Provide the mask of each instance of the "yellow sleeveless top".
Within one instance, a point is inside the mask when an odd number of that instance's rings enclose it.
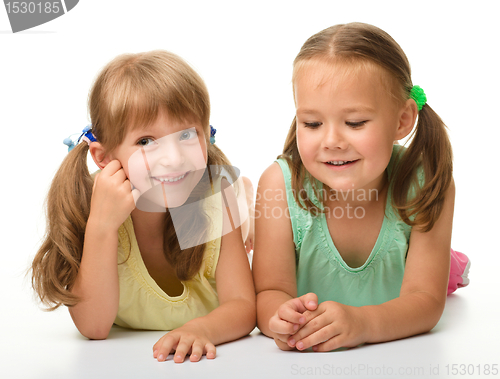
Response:
[[[150,275],[142,259],[134,231],[133,223],[130,215],[119,229],[118,264],[119,290],[119,307],[115,322],[118,326],[137,329],[162,330],[171,330],[181,326],[192,319],[206,315],[219,305],[215,281],[215,273],[219,255],[222,231],[223,217],[219,177],[215,182],[213,194],[205,200],[204,209],[210,220],[208,238],[202,264],[198,272],[191,280],[181,281],[184,287],[183,293],[178,296],[170,296],[161,289]]]

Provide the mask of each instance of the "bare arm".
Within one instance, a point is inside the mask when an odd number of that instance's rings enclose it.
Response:
[[[68,308],[72,318],[81,334],[90,339],[105,339],[108,335],[117,313],[118,309],[119,294],[117,260],[118,236],[117,231],[101,228],[99,223],[89,218],[87,225],[82,259],[78,275],[71,292],[80,297],[81,301],[73,307]]]
[[[162,337],[153,347],[154,357],[161,361],[165,359],[171,351],[175,350],[174,361],[178,363],[183,362],[186,355],[191,351],[191,361],[198,361],[204,353],[209,358],[215,358],[215,345],[241,338],[251,332],[254,328],[256,323],[255,294],[249,263],[242,240],[241,228],[237,227],[222,236],[220,253],[215,275],[219,302],[219,306],[207,315],[192,320]],[[223,192],[228,205],[225,209],[224,220],[225,227],[229,225],[240,225],[239,220],[237,199],[230,186]]]
[[[105,339],[108,335],[117,313],[119,300],[119,291],[117,261],[118,237],[118,229],[135,207],[134,196],[138,196],[138,191],[133,192],[119,161],[115,160],[109,163],[95,179],[89,218],[87,222],[82,258],[78,274],[75,283],[71,289],[72,293],[80,297],[81,301],[69,309],[72,318],[80,333],[89,339]]]
[[[415,228],[411,232],[410,245],[400,297],[379,306],[363,307],[369,327],[370,332],[367,342],[379,342],[392,340],[426,332],[432,329],[438,322],[444,309],[446,299],[447,287],[449,277],[452,224],[454,210],[455,188],[453,180],[445,196],[442,213],[432,229],[426,234]]]
[[[255,216],[255,241],[254,256],[252,266],[257,296],[257,321],[259,329],[268,336],[273,338],[277,335],[269,329],[269,320],[274,316],[281,305],[297,296],[296,280],[295,251],[290,219],[286,215],[288,214],[285,185],[283,175],[278,164],[274,162],[262,175],[258,185]],[[274,217],[279,214],[283,217]]]

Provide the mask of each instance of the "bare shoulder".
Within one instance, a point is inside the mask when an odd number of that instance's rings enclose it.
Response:
[[[281,168],[277,162],[273,162],[262,174],[260,178],[258,187],[258,191],[267,190],[275,191],[273,190],[285,191],[285,183],[283,174]]]

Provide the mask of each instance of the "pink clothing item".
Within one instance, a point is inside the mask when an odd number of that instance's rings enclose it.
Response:
[[[451,249],[450,276],[448,285],[447,296],[454,292],[457,288],[466,287],[469,283],[468,273],[470,266],[470,261],[466,255],[460,252],[457,252]]]

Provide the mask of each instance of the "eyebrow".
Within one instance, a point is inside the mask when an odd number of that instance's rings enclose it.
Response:
[[[359,105],[360,106],[355,106],[342,109],[343,112],[346,113],[353,113],[361,111],[372,112],[372,113],[375,112],[375,109],[373,108],[372,107]]]
[[[300,109],[300,108],[296,110],[297,115],[298,113],[305,114],[316,114],[320,113],[320,112],[310,109]]]
[[[359,105],[359,106],[348,107],[341,110],[341,112],[346,113],[365,112],[369,112],[374,113],[375,109],[371,107]],[[317,111],[312,109],[300,109],[300,108],[296,110],[297,115],[298,114],[306,114],[306,115],[310,114],[315,115],[321,113]]]

